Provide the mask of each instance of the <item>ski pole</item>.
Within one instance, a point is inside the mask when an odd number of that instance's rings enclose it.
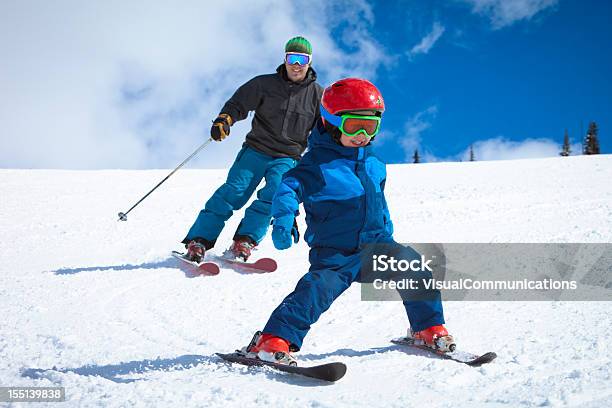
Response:
[[[169,174],[152,189],[137,202],[125,213],[121,212],[118,213],[119,218],[118,221],[127,221],[127,214],[131,211],[146,198],[156,189],[178,170],[186,163],[190,160],[196,155],[213,140],[212,137],[207,140],[201,145],[188,157],[181,163]]]

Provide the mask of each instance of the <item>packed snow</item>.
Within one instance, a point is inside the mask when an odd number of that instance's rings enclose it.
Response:
[[[226,170],[180,170],[127,216],[128,222],[117,222],[117,212],[126,210],[167,174],[168,170],[121,171],[0,170],[0,311],[0,386],[61,386],[66,388],[66,406],[306,406],[329,407],[354,406],[566,406],[599,407],[612,406],[612,361],[610,357],[612,302],[445,302],[446,325],[462,349],[476,353],[495,351],[499,356],[493,363],[476,368],[444,360],[423,352],[389,344],[389,339],[406,334],[407,320],[400,302],[361,302],[359,284],[354,285],[316,322],[297,356],[302,366],[342,360],[349,367],[345,377],[333,385],[268,369],[228,365],[213,353],[230,352],[247,344],[254,332],[262,328],[271,312],[308,269],[308,248],[303,241],[286,251],[276,251],[268,235],[254,256],[276,257],[280,270],[269,274],[253,274],[223,267],[219,276],[194,277],[169,254],[176,249],[208,196],[224,181]],[[506,161],[388,165],[387,196],[398,242],[612,242],[612,155]],[[227,247],[243,211],[230,219],[213,252],[219,255]]]

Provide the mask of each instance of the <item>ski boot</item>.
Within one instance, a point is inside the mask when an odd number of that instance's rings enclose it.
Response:
[[[421,344],[436,350],[443,352],[453,352],[456,347],[455,341],[443,325],[436,325],[421,331],[415,332],[409,329],[408,333],[408,337],[412,337],[415,341],[415,344]]]
[[[232,258],[246,262],[250,256],[253,249],[256,247],[257,243],[248,237],[242,237],[235,239],[231,247],[230,246],[228,257]]]
[[[200,263],[204,260],[205,250],[206,252],[206,246],[202,243],[196,240],[191,240],[186,246],[187,251],[184,257],[193,262]]]
[[[258,330],[253,337],[249,345],[241,350],[247,357],[256,358],[269,362],[293,366],[297,366],[297,361],[290,353],[290,351],[295,351],[290,346],[289,342],[279,337],[269,333],[262,333]]]

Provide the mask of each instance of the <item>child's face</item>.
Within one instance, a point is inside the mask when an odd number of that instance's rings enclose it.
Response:
[[[363,134],[359,134],[353,137],[350,137],[343,134],[341,134],[340,141],[341,144],[346,147],[361,147],[365,146],[369,142],[369,138]]]
[[[340,142],[343,146],[348,147],[356,147],[354,148],[362,147],[368,144],[370,139],[369,137],[362,133],[352,137],[341,133]],[[374,111],[357,111],[355,112],[348,112],[348,113],[360,115],[374,115],[377,113]]]

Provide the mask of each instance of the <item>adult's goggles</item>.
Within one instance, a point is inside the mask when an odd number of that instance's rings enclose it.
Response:
[[[374,137],[380,130],[381,117],[378,116],[368,115],[344,114],[340,116],[330,114],[321,104],[321,113],[324,119],[340,129],[343,134],[350,137],[355,137],[361,132],[369,138]]]
[[[297,64],[301,66],[308,65],[311,61],[311,55],[307,54],[290,52],[285,54],[285,61],[290,65],[292,65]]]

